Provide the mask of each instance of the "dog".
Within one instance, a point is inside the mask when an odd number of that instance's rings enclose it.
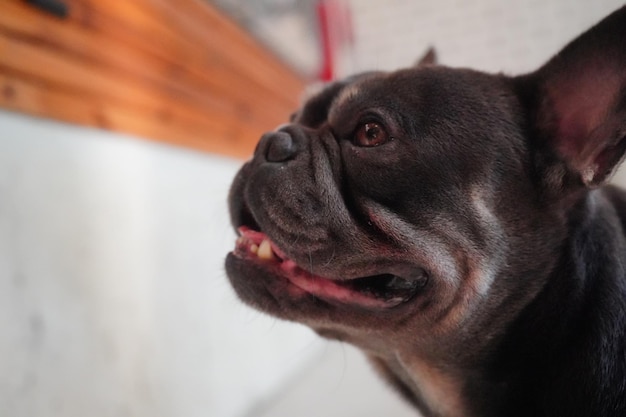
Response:
[[[619,9],[570,43],[537,71],[515,77],[435,65],[431,56],[418,66],[392,72],[367,72],[334,82],[304,102],[287,124],[262,136],[252,157],[236,175],[229,196],[230,217],[239,237],[225,264],[229,280],[243,302],[276,317],[305,324],[324,337],[352,343],[365,353],[377,371],[426,417],[626,416],[626,193],[607,183],[626,152],[626,7]]]

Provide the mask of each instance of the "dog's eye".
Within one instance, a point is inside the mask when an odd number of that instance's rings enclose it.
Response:
[[[362,123],[356,131],[354,137],[354,144],[358,146],[369,147],[373,147],[381,145],[389,141],[391,139],[383,126],[375,122],[369,122],[367,123]]]

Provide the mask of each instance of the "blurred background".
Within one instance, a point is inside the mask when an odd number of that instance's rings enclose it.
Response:
[[[306,86],[367,69],[390,70],[412,64],[430,45],[435,47],[443,64],[516,74],[535,69],[566,43],[623,3],[617,0],[467,0],[218,0],[145,0],[123,1],[87,0],[1,0],[0,11],[0,416],[15,417],[194,417],[349,417],[408,416],[415,415],[373,375],[361,356],[350,347],[321,340],[299,325],[278,322],[242,305],[229,287],[221,264],[234,243],[225,204],[229,183],[261,134],[286,120]]]

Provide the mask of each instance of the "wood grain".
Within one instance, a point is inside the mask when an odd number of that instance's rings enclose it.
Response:
[[[113,2],[98,0],[66,0],[70,13],[66,20],[45,14],[19,0],[4,0],[0,4],[0,107],[59,120],[123,132],[194,149],[240,157],[249,157],[261,133],[285,121],[296,106],[305,81],[233,23],[201,0],[141,0]]]

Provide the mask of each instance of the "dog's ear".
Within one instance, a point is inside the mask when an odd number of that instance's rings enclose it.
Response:
[[[428,66],[432,65],[436,65],[438,64],[438,60],[436,51],[433,47],[429,47],[429,48],[424,54],[421,58],[418,59],[414,65],[416,67]]]
[[[622,160],[626,150],[626,6],[606,18],[568,45],[545,65],[533,74],[519,78],[522,94],[526,96],[531,112],[531,118],[537,141],[536,147],[552,154],[549,159],[558,160],[562,167],[561,183],[568,181],[592,187],[605,183]],[[554,168],[550,175],[554,176]]]

